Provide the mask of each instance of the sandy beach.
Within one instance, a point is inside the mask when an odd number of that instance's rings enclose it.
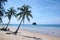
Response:
[[[0,40],[60,40],[60,0],[0,0]]]
[[[20,29],[17,35],[11,34],[7,34],[5,33],[10,33],[10,31],[1,31],[0,29],[0,40],[60,40],[60,37],[56,37],[43,34],[36,33],[27,31],[28,30],[24,30]],[[10,28],[10,30],[14,32],[16,29],[17,28]]]

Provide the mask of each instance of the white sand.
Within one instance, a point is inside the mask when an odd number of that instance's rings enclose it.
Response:
[[[0,40],[60,40],[60,37],[49,36],[44,34],[40,34],[32,32],[30,32],[26,30],[22,30],[20,29],[17,35],[11,34],[5,34],[10,32],[9,31],[5,32],[7,31],[0,31]],[[17,29],[15,28],[10,28],[10,30],[15,31]]]

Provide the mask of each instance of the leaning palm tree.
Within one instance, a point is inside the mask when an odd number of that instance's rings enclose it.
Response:
[[[31,7],[29,5],[25,5],[25,4],[20,8],[17,9],[21,11],[17,14],[15,15],[19,18],[17,19],[21,19],[20,23],[17,29],[14,33],[17,34],[18,31],[20,27],[22,22],[24,21],[25,17],[26,17],[29,22],[30,20],[29,16],[30,17],[32,17],[31,12],[29,9]]]
[[[9,21],[6,27],[6,31],[11,20],[11,17],[14,16],[15,16],[16,12],[15,8],[14,10],[13,7],[11,7],[6,13],[7,18],[8,16]]]

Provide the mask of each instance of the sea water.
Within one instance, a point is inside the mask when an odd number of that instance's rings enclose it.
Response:
[[[20,29],[29,30],[27,31],[35,32],[48,35],[60,37],[60,25],[58,24],[51,24],[47,25],[49,24],[43,24],[35,25],[27,24],[23,24],[25,25],[21,25]],[[19,24],[10,24],[9,27],[13,27],[17,28]],[[6,24],[1,24],[1,26],[6,26]]]

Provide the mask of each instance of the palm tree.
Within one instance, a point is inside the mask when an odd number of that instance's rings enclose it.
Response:
[[[2,22],[2,18],[4,15],[5,11],[4,6],[3,7],[4,2],[2,2],[2,0],[0,2],[0,24]]]
[[[2,22],[2,18],[0,16],[0,24]]]
[[[14,16],[15,16],[16,12],[15,8],[14,10],[13,7],[11,7],[6,13],[7,18],[8,16],[9,21],[6,27],[6,31],[11,20],[11,17]]]
[[[2,20],[3,13],[0,9],[0,22],[1,24]]]
[[[20,27],[22,22],[23,22],[25,18],[25,16],[30,23],[30,18],[28,17],[32,17],[31,12],[29,9],[31,7],[29,5],[25,5],[25,4],[20,8],[17,9],[21,11],[17,14],[16,15],[20,21],[20,19],[21,19],[20,23],[17,29],[14,33],[17,34],[18,31]]]

